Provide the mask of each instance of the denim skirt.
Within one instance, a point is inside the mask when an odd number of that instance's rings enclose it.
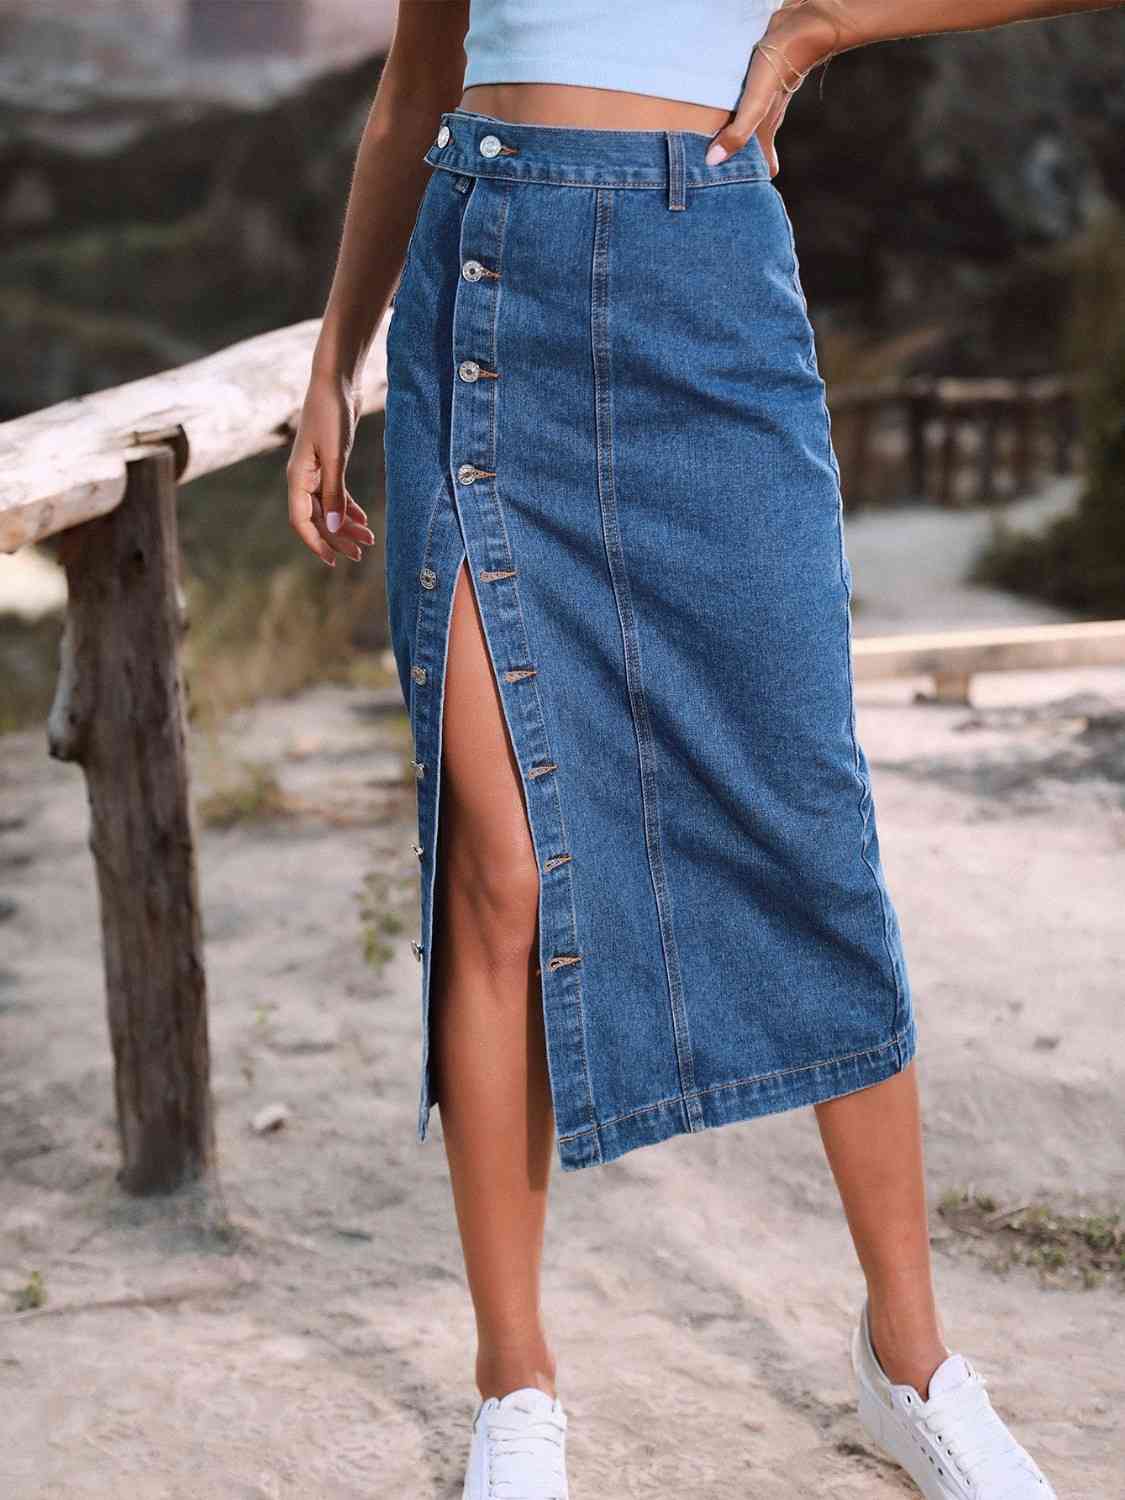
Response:
[[[515,759],[539,871],[538,975],[560,1168],[607,1163],[644,1144],[850,1093],[896,1074],[915,1054],[915,1020],[898,919],[883,875],[867,759],[857,738],[851,665],[851,573],[844,546],[840,479],[789,218],[756,139],[719,166],[704,163],[709,136],[691,131],[586,129],[511,122],[459,108],[443,113],[387,329],[386,578],[391,643],[410,720],[417,794],[420,895],[421,1082],[417,1139],[426,1140],[432,1098],[430,981],[442,766],[442,714],[453,587],[466,557]]]

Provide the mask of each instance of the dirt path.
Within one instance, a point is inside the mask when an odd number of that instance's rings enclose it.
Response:
[[[0,1493],[8,1500],[90,1496],[140,1500],[458,1498],[472,1404],[472,1328],[435,1111],[432,1140],[416,1145],[418,970],[406,942],[414,932],[413,785],[399,780],[405,750],[391,695],[326,689],[258,708],[231,728],[234,754],[268,760],[302,810],[290,818],[206,831],[201,850],[221,1164],[221,1200],[136,1204],[118,1195],[95,900],[80,773],[48,761],[42,733],[9,737],[0,747],[0,897],[17,908],[0,926],[0,1410]],[[1000,1209],[1042,1199],[1064,1210],[1110,1210],[1125,1202],[1120,1014],[1125,884],[1125,670],[981,678],[977,711],[912,706],[913,682],[871,686],[860,700],[861,732],[873,764],[885,862],[900,912],[917,999],[937,1271],[949,1340],[980,1362],[1000,1407],[1032,1445],[1064,1497],[1119,1495],[1125,1299],[1119,1278],[1087,1288],[1070,1261],[1054,1272],[988,1269],[979,1239],[951,1230],[936,1205],[954,1187],[991,1197]],[[854,1415],[845,1346],[861,1283],[809,1110],[674,1139],[588,1172],[555,1174],[544,1293],[570,1416],[574,1500],[753,1496],[885,1500],[914,1491],[866,1445]],[[15,1296],[38,1270],[48,1297],[41,1311],[12,1321]],[[277,1134],[254,1135],[249,1118],[275,1100],[291,1109]],[[857,592],[876,580],[856,529]],[[404,913],[401,933],[364,915],[368,907]],[[196,784],[202,795],[211,772],[198,746]],[[377,970],[364,957],[385,942],[392,956]]]

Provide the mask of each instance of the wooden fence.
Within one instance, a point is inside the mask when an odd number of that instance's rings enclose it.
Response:
[[[1027,494],[1045,473],[1065,475],[1074,469],[1077,429],[1075,381],[1062,377],[1048,376],[1025,380],[997,379],[914,378],[833,387],[831,397],[833,435],[844,476],[849,505],[854,508],[871,501],[925,496],[945,508]]]
[[[183,614],[178,580],[177,502],[179,484],[292,441],[319,323],[313,320],[245,341],[205,359],[0,424],[0,551],[11,552],[59,533],[69,592],[56,692],[47,727],[48,753],[84,768],[90,808],[90,842],[98,886],[123,1185],[135,1193],[166,1191],[206,1174],[213,1157],[206,988],[180,654]],[[944,637],[856,640],[856,676],[931,672],[941,688],[962,690],[974,670],[1125,660],[1125,622]],[[385,399],[385,316],[367,361],[361,411],[381,410]],[[965,392],[939,384],[924,397],[915,389],[916,423],[926,426],[936,409],[966,410]],[[843,407],[874,412],[887,392],[842,392]],[[1030,400],[1045,409],[1061,395],[1046,383]]]

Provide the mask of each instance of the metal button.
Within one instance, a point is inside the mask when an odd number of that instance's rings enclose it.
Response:
[[[422,846],[417,843],[412,843],[411,848],[418,858],[421,859],[424,851]]]
[[[411,949],[416,959],[420,961],[422,957],[423,950],[421,945],[415,940],[411,938],[410,943]]]
[[[425,667],[415,665],[411,667],[411,676],[414,682],[420,684],[425,684],[427,680],[427,671]]]
[[[484,268],[480,262],[474,259],[470,259],[465,261],[462,267],[462,274],[465,279],[471,282],[479,281],[484,273]]]
[[[479,150],[481,155],[487,158],[495,158],[502,149],[502,143],[495,135],[489,134],[480,139]]]
[[[458,368],[459,377],[464,381],[469,383],[474,382],[479,378],[481,367],[476,361],[470,359],[461,362]]]
[[[436,139],[436,145],[442,148],[447,145],[451,137],[451,133],[449,127],[443,123],[438,132]]]
[[[431,590],[437,586],[438,579],[436,574],[432,569],[427,566],[422,568],[419,574],[419,582],[424,589]]]
[[[424,778],[425,766],[424,762],[412,761],[411,763],[414,769],[416,780],[420,780]]]
[[[463,484],[471,484],[478,476],[478,470],[472,463],[465,463],[460,465],[457,471],[457,477],[459,482]]]

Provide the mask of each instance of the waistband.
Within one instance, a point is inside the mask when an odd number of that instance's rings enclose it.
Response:
[[[708,166],[703,157],[714,136],[689,130],[612,130],[515,122],[458,108],[442,112],[439,131],[423,159],[432,166],[464,175],[513,181],[584,187],[654,189],[667,191],[670,205],[682,207],[685,188],[715,187],[724,183],[769,180],[769,166],[756,137],[721,163]]]

